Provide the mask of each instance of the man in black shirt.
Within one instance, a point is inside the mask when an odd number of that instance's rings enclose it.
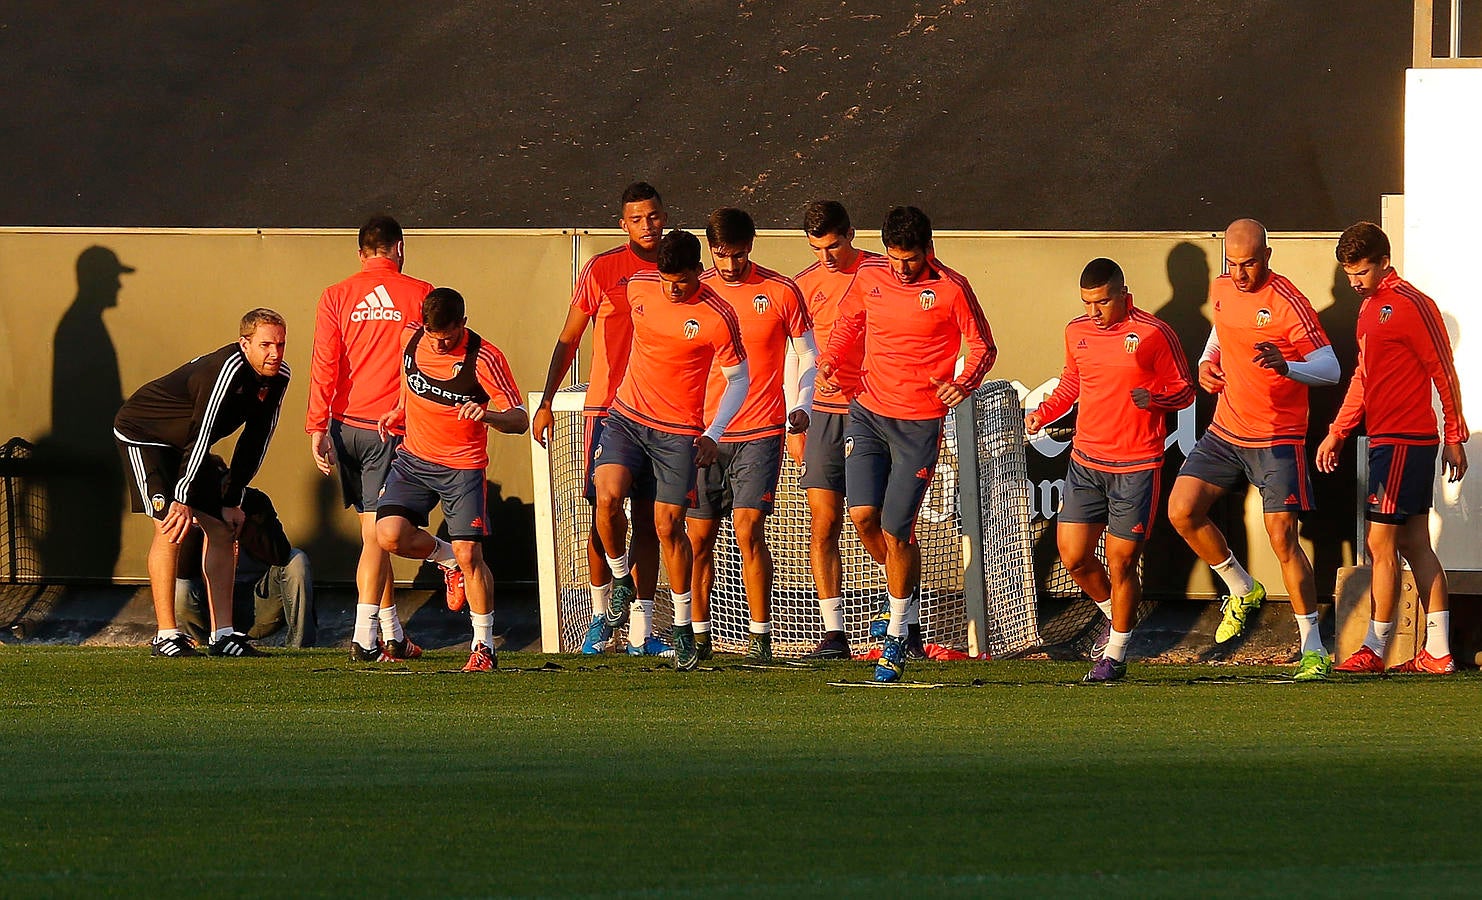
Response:
[[[248,312],[241,321],[239,341],[195,359],[138,389],[123,405],[114,421],[114,432],[130,483],[133,509],[153,517],[156,531],[147,559],[158,630],[151,653],[168,657],[195,655],[193,645],[176,627],[174,593],[181,541],[193,523],[203,530],[203,569],[213,629],[208,653],[215,656],[261,655],[231,624],[234,542],[245,516],[240,508],[244,489],[258,470],[274,430],[291,372],[283,361],[287,324],[279,313],[261,308]],[[236,444],[224,486],[208,463],[210,445],[241,428],[242,433]]]

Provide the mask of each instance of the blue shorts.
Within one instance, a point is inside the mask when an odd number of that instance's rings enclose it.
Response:
[[[1368,488],[1366,498],[1366,521],[1384,524],[1402,524],[1411,517],[1427,513],[1432,507],[1436,467],[1439,445],[1371,445],[1368,449]]]
[[[696,474],[694,462],[694,437],[662,431],[635,422],[614,411],[608,416],[596,448],[593,452],[594,468],[613,464],[625,466],[633,476],[634,496],[640,496],[639,489],[651,489],[653,501],[689,508],[696,503]]]
[[[913,542],[916,519],[934,473],[940,449],[943,426],[942,419],[914,420],[896,419],[871,412],[856,401],[852,403],[845,443],[846,495],[849,507],[879,508],[883,529],[901,541]]]
[[[774,509],[775,494],[781,471],[783,440],[781,435],[738,442],[719,442],[716,462],[698,470],[697,477],[697,503],[688,512],[688,517],[717,520],[737,508],[758,510],[768,516]]]
[[[485,469],[456,469],[423,460],[402,448],[397,451],[376,508],[376,520],[396,516],[403,517],[419,526],[427,526],[429,512],[440,502],[451,541],[481,541],[487,534]]]
[[[810,414],[810,423],[806,435],[803,463],[798,485],[804,489],[820,489],[843,493],[846,488],[844,447],[850,415],[815,411]]]
[[[1130,541],[1145,541],[1152,529],[1160,487],[1161,467],[1131,472],[1112,472],[1091,468],[1072,458],[1068,469],[1058,518],[1060,522],[1085,524],[1104,524],[1112,535]]]
[[[1260,490],[1264,513],[1302,512],[1313,508],[1311,482],[1305,459],[1305,443],[1283,444],[1265,448],[1248,448],[1234,445],[1211,431],[1206,431],[1200,438],[1179,471],[1179,477],[1189,476],[1227,490],[1237,488],[1243,478]]]
[[[389,475],[393,458],[402,441],[401,436],[393,436],[383,443],[377,430],[360,427],[337,420],[330,420],[329,433],[337,459],[337,466],[345,506],[355,508],[358,513],[372,512],[376,510],[380,492]]]

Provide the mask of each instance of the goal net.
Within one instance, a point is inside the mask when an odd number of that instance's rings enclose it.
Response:
[[[939,460],[916,526],[921,552],[921,621],[924,641],[974,654],[1008,655],[1038,645],[1031,510],[1019,395],[1008,381],[987,382],[947,420]],[[585,549],[593,511],[583,496],[583,384],[560,392],[553,403],[555,421],[548,449],[532,443],[537,503],[537,537],[541,574],[543,648],[548,652],[578,652],[592,615]],[[798,486],[799,466],[785,457],[773,514],[768,518],[767,535],[776,570],[772,603],[773,651],[778,656],[799,656],[811,649],[824,633],[809,565],[809,519],[805,494]],[[723,520],[715,551],[716,569],[711,602],[711,637],[718,652],[742,652],[747,641],[748,619],[739,554],[729,522]],[[885,595],[884,575],[846,522],[841,539],[846,628],[852,647],[870,647],[869,622]],[[662,572],[653,615],[656,634],[663,634],[672,624],[672,608]],[[619,647],[627,637],[620,632],[614,639]],[[541,399],[532,394],[531,409]]]

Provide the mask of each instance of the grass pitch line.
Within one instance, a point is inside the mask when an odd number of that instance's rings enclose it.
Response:
[[[905,682],[892,682],[888,683],[874,682],[846,682],[828,682],[829,686],[838,687],[887,689],[932,689],[953,686],[969,687],[973,685],[965,684],[950,685],[943,683]]]

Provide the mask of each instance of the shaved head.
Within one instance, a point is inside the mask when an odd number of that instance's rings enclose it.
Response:
[[[1265,228],[1258,220],[1243,218],[1230,223],[1225,232],[1225,241],[1227,252],[1238,252],[1242,256],[1254,255],[1267,248],[1267,233]]]

